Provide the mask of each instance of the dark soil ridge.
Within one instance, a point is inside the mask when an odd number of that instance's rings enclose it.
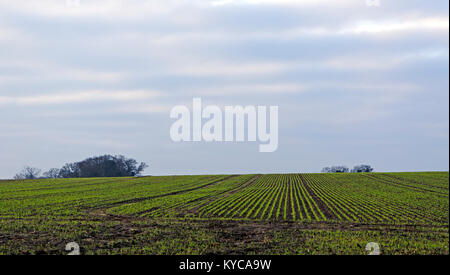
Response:
[[[445,187],[429,185],[425,183],[405,177],[405,178],[399,176],[387,174],[383,173],[384,174],[379,174],[386,177],[400,181],[408,182],[408,183],[421,185],[426,187],[429,188],[442,189],[440,190],[448,191],[449,189]]]
[[[315,202],[317,205],[319,209],[319,211],[321,211],[327,219],[337,219],[337,217],[332,211],[310,187],[304,178],[305,177],[301,174],[299,174],[299,179],[300,177],[301,182],[310,196]]]
[[[93,209],[101,209],[110,208],[121,205],[135,203],[162,197],[174,195],[188,192],[196,190],[210,186],[227,180],[237,176],[238,175],[231,175],[224,178],[219,179],[201,186],[196,187],[182,190],[171,192],[159,195],[132,199],[120,201],[98,207],[90,208]]]
[[[448,194],[442,193],[438,191],[432,190],[427,189],[415,186],[413,186],[394,181],[393,179],[388,179],[382,178],[374,174],[375,175],[363,175],[371,179],[383,182],[388,184],[400,186],[405,188],[419,192],[424,192],[422,193],[430,192],[435,193],[439,196],[443,196],[448,197]]]
[[[214,202],[222,198],[231,196],[231,195],[240,191],[252,185],[260,179],[263,176],[259,174],[252,177],[235,188],[234,188],[230,190],[226,190],[216,195],[219,195],[215,197],[211,199],[210,199],[204,203],[203,203],[188,211],[183,211],[185,212],[180,214],[186,214],[184,215],[191,214],[195,214],[202,207],[209,204]],[[203,197],[199,199],[204,199]],[[195,201],[200,200],[196,199]]]

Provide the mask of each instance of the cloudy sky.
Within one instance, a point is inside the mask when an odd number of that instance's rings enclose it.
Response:
[[[99,154],[122,154],[150,164],[147,174],[253,173],[260,172],[319,172],[323,166],[338,164],[350,166],[361,163],[372,164],[377,171],[448,170],[449,162],[449,1],[381,0],[377,6],[366,0],[108,0],[0,0],[0,178],[10,178],[25,165],[36,166],[44,170]],[[279,105],[279,149],[273,153],[258,153],[258,143],[173,143],[168,132],[174,120],[169,117],[171,107],[180,104],[191,105],[193,97],[201,97],[204,104],[227,105]]]

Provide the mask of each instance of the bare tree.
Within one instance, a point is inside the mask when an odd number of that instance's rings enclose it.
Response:
[[[370,165],[366,165],[362,164],[364,165],[360,165],[354,166],[354,168],[350,171],[353,173],[368,173],[373,171],[374,170]]]
[[[26,166],[21,170],[21,171],[14,176],[14,179],[20,180],[23,179],[36,179],[38,178],[40,173],[41,173],[41,170],[37,168]]]
[[[348,173],[350,171],[348,167],[340,165],[342,166],[338,166],[326,167],[322,169],[322,173]]]
[[[43,173],[43,177],[46,178],[59,178],[60,176],[60,169],[54,168],[52,168],[47,171]]]
[[[331,168],[329,167],[324,167],[321,172],[324,173],[331,173]]]

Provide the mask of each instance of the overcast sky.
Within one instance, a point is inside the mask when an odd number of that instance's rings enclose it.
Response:
[[[379,0],[380,6],[368,5],[365,0],[125,0],[40,0],[0,0],[0,178],[10,178],[25,165],[36,166],[44,170],[99,154],[122,154],[150,164],[146,174],[264,173],[279,172],[320,172],[322,167],[337,164],[351,166],[362,163],[372,164],[377,171],[401,171],[448,170],[449,162],[449,1]],[[258,143],[173,143],[168,132],[174,120],[169,117],[171,107],[180,104],[191,105],[193,97],[201,97],[204,104],[229,105],[279,105],[279,147],[275,153],[259,153]]]

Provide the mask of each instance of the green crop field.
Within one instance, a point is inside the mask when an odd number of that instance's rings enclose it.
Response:
[[[67,254],[65,247],[68,242],[78,242],[82,254],[367,254],[366,244],[370,242],[379,243],[381,254],[449,254],[449,172],[413,172],[409,173],[313,174],[230,175],[142,177],[128,178],[101,178],[51,179],[16,181],[10,180],[0,181],[0,254]]]

